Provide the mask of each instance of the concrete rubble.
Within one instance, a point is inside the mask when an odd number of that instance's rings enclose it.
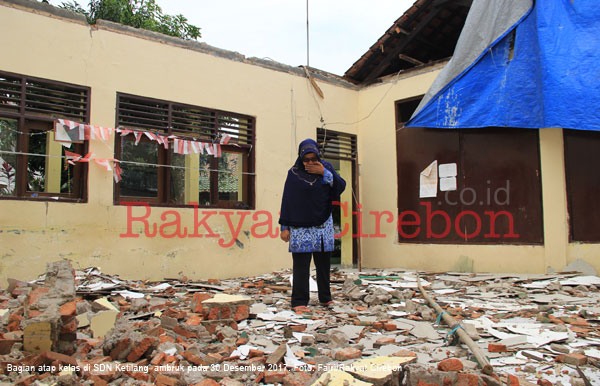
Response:
[[[76,272],[67,260],[48,264],[45,274],[29,283],[10,278],[8,288],[0,293],[0,385],[312,385],[408,385],[412,386],[513,385],[600,385],[600,278],[589,271],[552,273],[548,275],[443,273],[419,272],[396,269],[361,271],[335,269],[332,274],[332,287],[335,303],[330,309],[319,305],[314,291],[309,313],[299,315],[290,311],[290,270],[254,277],[220,280],[192,281],[184,277],[154,282],[123,280],[91,268]],[[427,304],[417,287],[417,274],[428,295],[464,329],[493,367],[493,374],[484,374],[470,349],[459,342],[457,336]]]

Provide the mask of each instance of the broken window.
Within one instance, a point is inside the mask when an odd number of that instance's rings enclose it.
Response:
[[[541,191],[538,131],[529,129],[493,128],[461,129],[457,130],[404,127],[404,122],[408,119],[418,104],[418,100],[400,101],[396,103],[397,131],[398,220],[397,227],[400,243],[504,244],[543,244],[542,196]],[[422,194],[421,185],[425,181],[433,183],[432,194],[426,197]],[[432,174],[421,176],[434,161],[438,162]],[[457,170],[449,176],[444,173],[444,169]]]
[[[116,201],[136,201],[177,206],[197,204],[202,207],[242,208],[248,209],[253,207],[254,182],[254,117],[229,112],[124,94],[117,94],[117,124],[122,128],[147,131],[171,138],[168,148],[145,137],[137,139],[133,136],[117,136],[115,150],[117,159],[122,160],[123,178],[115,187]],[[220,158],[203,151],[197,153],[192,151],[182,154],[174,152],[173,143],[174,138],[218,145],[223,137],[229,137],[229,142],[221,145]]]
[[[89,123],[89,88],[85,87],[8,73],[0,72],[0,198],[48,199],[70,201],[84,201],[85,195],[87,164],[70,165],[65,157],[65,150],[80,154],[85,154],[87,145],[73,143],[68,149],[54,139],[53,124],[54,119],[62,118]]]

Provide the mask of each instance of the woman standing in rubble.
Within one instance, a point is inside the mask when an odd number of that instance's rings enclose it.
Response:
[[[293,260],[293,278],[291,304],[292,309],[298,313],[307,312],[309,300],[309,282],[311,254],[316,267],[319,302],[326,307],[333,303],[330,288],[330,263],[331,253],[334,249],[334,233],[332,215],[332,201],[339,200],[339,195],[344,191],[346,183],[336,172],[331,164],[319,158],[318,144],[313,139],[306,139],[300,143],[297,160],[288,173],[284,188],[279,222],[281,226],[281,239],[289,244],[289,250],[292,254]]]

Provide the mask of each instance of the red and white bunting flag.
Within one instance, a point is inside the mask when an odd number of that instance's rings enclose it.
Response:
[[[160,139],[161,137],[162,145],[163,143],[165,149],[168,149],[169,147],[169,142],[167,137],[163,136],[159,136]]]
[[[140,141],[142,136],[142,132],[140,132],[134,131],[135,139],[136,137],[135,145],[137,146],[139,142]]]
[[[144,132],[144,133],[148,139],[149,139],[153,141],[157,141],[158,139],[157,135],[153,133],[148,132]]]
[[[212,144],[208,143],[205,144],[207,154],[210,155],[214,155],[213,147]]]
[[[179,139],[178,142],[178,153],[181,154],[185,154],[185,149],[184,151],[185,144],[185,140]]]
[[[215,149],[216,157],[221,157],[221,145],[219,144],[215,144]]]
[[[94,155],[92,152],[88,152],[84,157],[78,160],[78,162],[89,162],[90,160]]]
[[[203,153],[203,148],[202,143],[195,141],[190,141],[191,149],[195,154],[202,153]]]
[[[94,158],[94,161],[99,165],[104,167],[107,171],[111,171],[112,169],[108,160],[106,159],[102,159]]]
[[[179,139],[175,137],[173,140],[173,152],[179,154],[179,144],[180,140]]]
[[[78,124],[78,128],[79,132],[78,134],[79,140],[83,141],[85,137],[85,126],[82,122],[81,124]]]
[[[113,167],[114,167],[113,171],[113,175],[115,182],[115,183],[119,183],[122,179],[122,170],[119,164],[115,159],[113,162]]]
[[[118,129],[120,133],[121,136],[125,136],[133,132],[132,130],[126,129]]]
[[[92,127],[89,125],[85,125],[85,132],[84,139],[87,140],[93,139],[92,136],[93,132],[92,131]]]
[[[224,145],[228,144],[229,141],[231,137],[231,136],[227,134],[225,135],[221,138],[221,139],[220,143]]]
[[[99,128],[100,134],[102,140],[105,141],[108,139],[108,130],[105,128],[100,126]]]
[[[76,153],[70,152],[65,150],[65,155],[68,163],[72,165],[75,165],[75,162],[79,161],[82,157],[81,155]]]
[[[107,127],[109,137],[113,135],[116,130],[115,128],[109,127],[108,129]]]

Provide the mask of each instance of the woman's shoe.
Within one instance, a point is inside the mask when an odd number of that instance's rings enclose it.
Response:
[[[300,314],[310,312],[310,309],[306,306],[295,306],[297,307],[293,307],[292,309],[295,313]]]

